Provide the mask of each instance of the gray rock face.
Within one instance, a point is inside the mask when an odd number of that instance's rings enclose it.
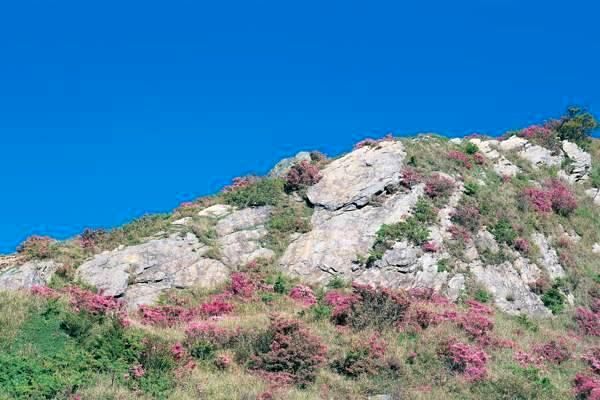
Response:
[[[395,244],[390,250],[386,251],[381,259],[374,264],[378,268],[394,268],[403,273],[414,272],[417,266],[416,262],[423,252],[421,249],[411,244],[406,241],[402,241]]]
[[[227,208],[213,206],[209,209],[204,210],[205,216],[214,215],[223,217],[216,222],[217,242],[221,252],[221,260],[216,260],[206,257],[209,247],[203,244],[191,233],[185,235],[175,234],[163,239],[154,239],[142,244],[100,254],[79,267],[78,276],[84,281],[103,291],[106,295],[124,297],[130,307],[154,302],[165,289],[196,286],[211,287],[221,284],[227,280],[230,270],[259,257],[270,257],[274,255],[272,251],[261,247],[260,241],[267,233],[263,225],[270,216],[270,208],[266,207],[245,209],[237,211]]]
[[[26,289],[36,285],[47,285],[55,272],[60,265],[52,260],[32,260],[20,265],[17,264],[5,266],[0,272],[0,290],[7,290]]]
[[[310,152],[303,151],[296,154],[295,156],[283,159],[276,164],[269,173],[269,176],[274,177],[281,177],[285,176],[293,165],[302,161],[311,161],[311,156]]]
[[[230,214],[235,210],[231,205],[216,204],[200,211],[197,216],[212,218],[216,219],[224,217]]]
[[[550,244],[547,239],[543,234],[539,233],[535,233],[531,236],[533,241],[539,249],[541,254],[540,264],[547,272],[550,278],[553,279],[560,278],[565,276],[565,272],[563,268],[560,263],[558,255],[556,251]]]
[[[592,199],[593,199],[594,204],[600,206],[600,189],[591,188],[586,190],[585,189],[585,194]]]
[[[572,183],[584,181],[588,178],[592,165],[591,155],[580,148],[577,144],[564,140],[562,143],[563,150],[570,161],[570,167],[569,181]]]
[[[403,146],[399,141],[383,141],[376,147],[365,146],[350,153],[332,162],[322,170],[322,179],[308,190],[307,195],[310,202],[316,206],[332,211],[344,208],[345,209],[359,208],[368,204],[374,195],[381,192],[388,186],[398,184],[405,154]]]
[[[502,151],[509,151],[520,150],[524,148],[524,147],[528,142],[527,140],[514,135],[509,138],[499,143],[499,146]]]
[[[494,162],[493,168],[496,173],[502,176],[514,176],[521,170],[511,162],[498,151],[495,149],[500,147],[500,142],[496,140],[484,140],[477,138],[471,138],[469,141],[477,146],[483,155],[490,160]],[[506,142],[502,142],[506,148]],[[511,148],[510,141],[508,148]],[[513,145],[518,147],[518,144]]]
[[[565,157],[561,154],[553,154],[552,151],[538,145],[527,143],[522,150],[518,153],[520,157],[528,161],[535,167],[545,166],[547,167],[556,166],[560,167]]]
[[[485,286],[488,291],[493,295],[496,305],[502,310],[510,314],[520,314],[524,313],[529,315],[542,317],[550,315],[550,311],[546,309],[538,296],[531,292],[529,288],[522,278],[517,270],[508,262],[497,265],[492,265],[484,266],[479,262],[470,263],[470,270],[476,280]]]

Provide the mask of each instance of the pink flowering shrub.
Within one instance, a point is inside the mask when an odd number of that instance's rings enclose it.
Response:
[[[99,294],[77,287],[72,286],[65,289],[69,297],[70,305],[77,311],[85,311],[97,315],[122,312],[124,306],[122,302],[112,297]]]
[[[225,187],[224,191],[226,192],[230,192],[247,187],[257,182],[258,178],[254,176],[246,176],[244,177],[237,177],[233,179],[232,184],[226,187]]]
[[[528,240],[522,237],[519,237],[514,240],[513,244],[515,249],[520,252],[524,254],[528,254],[530,251],[530,244]]]
[[[355,150],[364,147],[375,147],[381,143],[387,141],[394,141],[393,135],[389,134],[384,137],[379,139],[377,139],[367,138],[362,140],[357,143],[354,147]]]
[[[540,365],[541,361],[540,357],[526,352],[524,351],[516,351],[513,356],[514,360],[518,362],[522,367],[536,366]]]
[[[425,193],[431,198],[444,198],[449,196],[454,188],[454,182],[449,178],[443,176],[439,174],[433,174],[426,180],[425,189]]]
[[[324,363],[327,350],[319,338],[311,333],[300,321],[279,316],[272,316],[270,326],[265,337],[270,339],[269,351],[264,352],[258,350],[252,358],[252,365],[254,369],[265,371],[269,373],[282,373],[289,374],[295,384],[304,385],[315,380],[317,369]]]
[[[450,341],[442,350],[442,354],[445,358],[450,370],[463,374],[468,381],[478,381],[484,379],[487,373],[486,365],[489,357],[485,352],[478,347],[455,341]]]
[[[583,334],[591,336],[600,336],[600,312],[594,312],[584,308],[580,307],[576,309],[575,319],[578,325],[579,329]]]
[[[401,184],[405,187],[409,189],[422,182],[423,178],[421,174],[417,172],[414,168],[409,167],[405,167],[401,172]]]
[[[320,181],[321,175],[318,166],[315,165],[306,160],[304,160],[296,164],[292,165],[285,177],[285,187],[287,191],[292,191],[316,184]]]
[[[253,296],[256,289],[256,285],[254,283],[250,278],[249,275],[243,272],[239,272],[231,274],[231,292],[235,295],[242,297],[248,298]]]
[[[554,364],[560,364],[567,360],[571,357],[571,354],[565,343],[553,340],[548,342],[540,345],[534,346],[533,351],[538,355],[546,361],[550,362]]]
[[[471,240],[471,234],[465,227],[452,224],[447,230],[451,235],[453,240],[459,240],[465,242]]]
[[[314,293],[310,287],[303,285],[298,285],[291,289],[289,294],[290,298],[301,304],[305,306],[310,306],[317,303],[316,297]]]
[[[534,142],[544,147],[551,149],[555,149],[558,145],[557,134],[552,128],[550,124],[542,125],[532,125],[528,127],[521,130],[517,135],[524,138]]]
[[[229,368],[232,364],[233,362],[233,358],[231,355],[227,354],[220,354],[215,358],[214,363],[217,368],[221,370],[225,370]]]
[[[481,153],[478,152],[473,155],[473,156],[475,163],[479,165],[483,165],[486,164],[486,160],[485,156]]]
[[[553,211],[561,215],[568,215],[577,208],[577,202],[575,196],[569,188],[563,183],[555,178],[546,182],[543,188],[525,188],[522,193],[527,202],[533,207],[535,211],[542,213],[547,213]]]
[[[455,161],[459,163],[464,167],[468,169],[472,169],[472,165],[468,156],[464,153],[460,151],[452,150],[447,153],[447,157],[450,159]]]
[[[351,377],[357,377],[363,375],[375,375],[383,366],[383,361],[387,346],[384,340],[377,334],[373,334],[366,340],[359,340],[352,343],[350,350],[346,352],[341,358],[333,361],[332,366],[338,373]]]
[[[138,364],[135,364],[130,370],[130,375],[133,377],[137,379],[141,378],[145,375],[145,371],[142,365]]]
[[[180,342],[176,342],[178,343],[173,344],[170,349],[171,350],[171,354],[175,360],[181,360],[185,357],[186,351],[185,353],[185,349],[183,346]]]
[[[210,302],[204,303],[200,306],[200,312],[205,315],[210,316],[219,316],[233,312],[233,305],[228,302],[224,301],[220,298],[213,298]]]
[[[220,327],[211,321],[196,321],[188,324],[185,330],[186,338],[185,345],[190,348],[195,343],[200,341],[210,343],[217,345],[223,345],[231,340],[232,333],[226,329]]]
[[[328,306],[332,307],[332,320],[334,320],[336,324],[345,325],[352,307],[352,305],[360,300],[359,296],[353,293],[346,293],[336,290],[331,290],[326,293],[324,297],[324,301]]]
[[[581,358],[585,361],[586,361],[594,373],[600,375],[600,347],[594,347]]]
[[[456,209],[451,216],[451,221],[467,229],[469,232],[474,233],[478,231],[480,227],[480,221],[481,217],[480,212],[478,208],[474,206],[466,204],[460,204]]]
[[[600,379],[598,379],[581,374],[577,374],[574,380],[574,391],[577,399],[586,400],[600,400]]]
[[[494,325],[493,321],[488,316],[492,315],[493,313],[492,309],[478,302],[471,300],[468,301],[469,309],[459,320],[459,326],[467,332],[472,337],[476,339],[482,339],[493,329]]]
[[[57,291],[53,289],[46,286],[34,285],[30,288],[31,295],[32,294],[41,297],[49,299],[57,298],[61,295]]]
[[[435,241],[431,240],[424,243],[422,246],[423,251],[428,252],[435,253],[439,251],[439,246]]]
[[[85,249],[91,249],[97,246],[97,244],[106,236],[106,231],[102,229],[96,229],[86,228],[80,235],[79,239],[81,246]]]
[[[191,309],[179,306],[161,305],[156,306],[144,305],[140,305],[138,309],[139,315],[140,313],[142,323],[148,325],[156,325],[170,327],[182,323],[189,322],[198,314],[198,310],[194,309]]]
[[[37,258],[42,259],[51,257],[51,246],[56,240],[46,236],[42,236],[34,235],[29,237],[24,241],[17,247],[17,252],[29,258]]]

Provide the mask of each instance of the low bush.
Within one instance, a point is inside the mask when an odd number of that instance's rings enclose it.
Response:
[[[560,215],[567,216],[573,212],[577,207],[577,203],[576,198],[572,191],[562,182],[557,179],[553,179],[545,182],[542,188],[525,188],[522,193],[528,204],[532,206],[535,211],[542,213],[548,213],[553,211]]]
[[[533,347],[534,352],[543,359],[551,363],[556,364],[560,364],[566,361],[571,357],[571,353],[565,343],[561,341],[552,340],[548,342]]]
[[[352,343],[349,350],[344,353],[342,357],[333,361],[331,365],[336,372],[354,378],[365,375],[373,375],[377,374],[384,364],[384,358],[386,347],[385,341],[375,334],[367,340],[360,340]]]
[[[439,199],[443,200],[450,196],[455,186],[454,182],[449,178],[443,176],[439,174],[433,174],[426,180],[425,187],[425,192],[430,198],[435,199]]]
[[[405,187],[410,189],[422,182],[423,178],[421,174],[418,171],[411,167],[405,167],[401,172],[401,184]]]
[[[492,227],[491,232],[495,238],[498,243],[503,243],[511,245],[516,238],[517,238],[517,234],[509,220],[505,218],[502,218]]]
[[[470,169],[472,168],[472,164],[468,156],[464,153],[459,151],[453,150],[452,150],[447,153],[447,157],[450,159],[455,161],[465,168]]]
[[[272,316],[270,325],[261,342],[267,344],[267,348],[258,347],[251,361],[252,368],[270,373],[286,374],[298,385],[303,386],[314,381],[317,371],[324,362],[327,350],[319,338],[313,334],[299,321],[280,316]]]
[[[304,160],[299,163],[292,165],[285,177],[285,190],[289,192],[299,190],[315,184],[319,182],[321,178],[321,175],[318,166],[309,162],[309,161]]]
[[[480,228],[480,222],[481,216],[479,210],[476,206],[467,204],[462,204],[451,214],[451,221],[456,224],[460,225],[467,229],[469,232],[474,233],[478,232]]]
[[[464,375],[468,381],[478,381],[484,379],[487,374],[487,370],[486,366],[489,356],[480,348],[456,341],[450,341],[442,348],[440,353],[444,357],[449,369],[454,372]]]
[[[17,247],[17,252],[22,255],[30,259],[45,259],[51,257],[52,253],[52,246],[56,241],[50,237],[34,235],[29,237],[24,241]]]
[[[227,204],[241,208],[262,206],[269,205],[278,205],[282,199],[284,188],[284,184],[283,180],[276,178],[265,178],[234,186],[230,187],[223,195],[223,199]]]
[[[600,399],[600,379],[599,379],[581,374],[577,374],[573,382],[575,395],[578,400],[596,400]]]
[[[576,308],[575,319],[578,325],[579,329],[584,335],[595,336],[600,336],[600,312],[596,312],[582,307]]]
[[[553,314],[557,314],[561,312],[564,308],[565,296],[561,292],[559,288],[555,285],[554,285],[542,295],[541,299],[543,303],[547,308],[551,310]]]

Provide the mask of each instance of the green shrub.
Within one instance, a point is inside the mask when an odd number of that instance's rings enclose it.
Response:
[[[479,186],[477,183],[469,181],[470,182],[465,182],[464,187],[464,191],[465,195],[470,196],[476,196],[479,190]]]
[[[553,314],[557,314],[561,312],[564,308],[564,303],[565,299],[564,296],[556,285],[555,285],[543,294],[541,299],[545,306],[552,311]]]
[[[481,289],[476,290],[473,297],[476,300],[483,303],[488,303],[491,299],[492,298],[490,293],[485,290],[480,288]]]
[[[498,243],[505,243],[510,245],[516,239],[517,235],[512,226],[509,220],[505,218],[501,218],[493,227],[491,232],[495,238]]]
[[[413,215],[417,221],[429,224],[433,224],[437,219],[437,213],[431,202],[428,201],[423,198],[420,198],[415,205],[413,209]]]
[[[406,239],[417,245],[423,244],[429,238],[429,229],[420,221],[416,217],[412,216],[401,222],[389,225],[383,224],[377,233],[376,243],[382,243],[397,242]]]
[[[464,148],[465,153],[472,155],[478,152],[479,150],[478,146],[470,142],[467,142]]]
[[[273,285],[273,289],[276,293],[283,294],[287,294],[287,293],[289,289],[289,283],[285,277],[281,274],[278,274],[276,279]]]
[[[587,144],[592,131],[598,127],[598,122],[592,114],[578,107],[573,106],[568,108],[566,114],[559,119],[553,126],[558,133],[560,139],[572,141],[581,145]]]
[[[282,180],[277,178],[264,178],[251,183],[245,186],[233,189],[223,194],[224,201],[228,204],[240,208],[253,207],[269,205],[276,205],[280,203],[283,197],[284,189],[284,184]]]

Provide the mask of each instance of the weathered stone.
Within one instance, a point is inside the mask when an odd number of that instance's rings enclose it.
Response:
[[[514,135],[509,138],[500,142],[499,147],[502,151],[506,151],[521,150],[528,142],[527,140]]]
[[[463,291],[465,287],[465,278],[463,274],[455,274],[452,278],[448,280],[447,286],[444,293],[449,299],[456,302],[460,295]]]
[[[30,288],[35,285],[45,285],[49,283],[52,276],[60,265],[52,260],[32,260],[20,265],[5,266],[0,272],[0,290],[13,290]]]
[[[486,230],[480,230],[477,234],[475,241],[476,246],[479,251],[489,251],[493,253],[497,253],[499,251],[499,247],[494,237],[491,233]]]
[[[592,188],[585,190],[585,194],[592,199],[593,199],[594,204],[600,206],[600,189]]]
[[[303,161],[311,161],[311,152],[303,151],[296,154],[295,156],[283,159],[276,164],[269,173],[269,176],[274,177],[281,177],[285,176],[293,165]]]
[[[234,212],[219,220],[215,228],[218,235],[221,236],[225,236],[234,232],[251,229],[264,224],[268,221],[271,211],[271,207],[265,206],[266,207],[248,208],[240,210]]]
[[[382,268],[392,267],[403,273],[410,272],[414,272],[417,266],[416,262],[421,254],[423,253],[421,249],[414,246],[406,241],[402,241],[394,244],[394,246],[383,254],[382,258],[375,263],[375,267]]]
[[[562,143],[563,150],[570,161],[570,166],[569,181],[573,183],[583,181],[587,179],[592,166],[592,160],[591,155],[580,148],[577,144],[564,140]]]
[[[531,292],[527,285],[509,261],[498,265],[492,265],[484,266],[479,262],[475,262],[470,265],[471,272],[476,280],[480,283],[484,285],[494,298],[495,304],[502,310],[510,314],[521,314],[523,313],[534,316],[550,316],[549,310],[545,308],[538,296]]]
[[[200,211],[197,215],[201,217],[217,218],[221,218],[229,214],[234,210],[232,206],[228,205],[220,204],[216,204]]]
[[[600,254],[600,243],[595,243],[594,245],[593,243],[592,249],[592,253],[596,254]]]
[[[546,167],[557,166],[561,166],[564,157],[561,153],[555,154],[550,150],[540,146],[529,143],[528,142],[523,149],[519,151],[518,155],[522,158],[528,161],[535,167],[546,166]]]
[[[192,222],[192,218],[190,217],[183,217],[183,218],[176,220],[171,223],[173,225],[180,226],[184,226],[188,225]]]
[[[405,155],[403,145],[398,141],[385,141],[374,147],[366,146],[356,150],[332,162],[321,171],[322,179],[308,190],[307,195],[310,202],[316,206],[332,211],[344,208],[360,208],[369,203],[373,196],[383,191],[387,186],[399,184],[400,178],[400,172]]]
[[[493,168],[496,173],[501,176],[507,176],[511,177],[515,176],[520,172],[520,168],[515,165],[511,162],[504,156],[500,156],[494,164]]]
[[[500,143],[496,140],[483,140],[479,138],[470,138],[469,142],[477,146],[481,153],[486,157],[491,160],[495,160],[501,157],[500,153],[495,149]]]
[[[545,236],[540,233],[534,233],[532,236],[532,240],[539,249],[541,254],[540,263],[542,267],[546,270],[551,279],[561,278],[565,276],[565,272],[560,263],[558,255],[555,249],[550,244]]]

